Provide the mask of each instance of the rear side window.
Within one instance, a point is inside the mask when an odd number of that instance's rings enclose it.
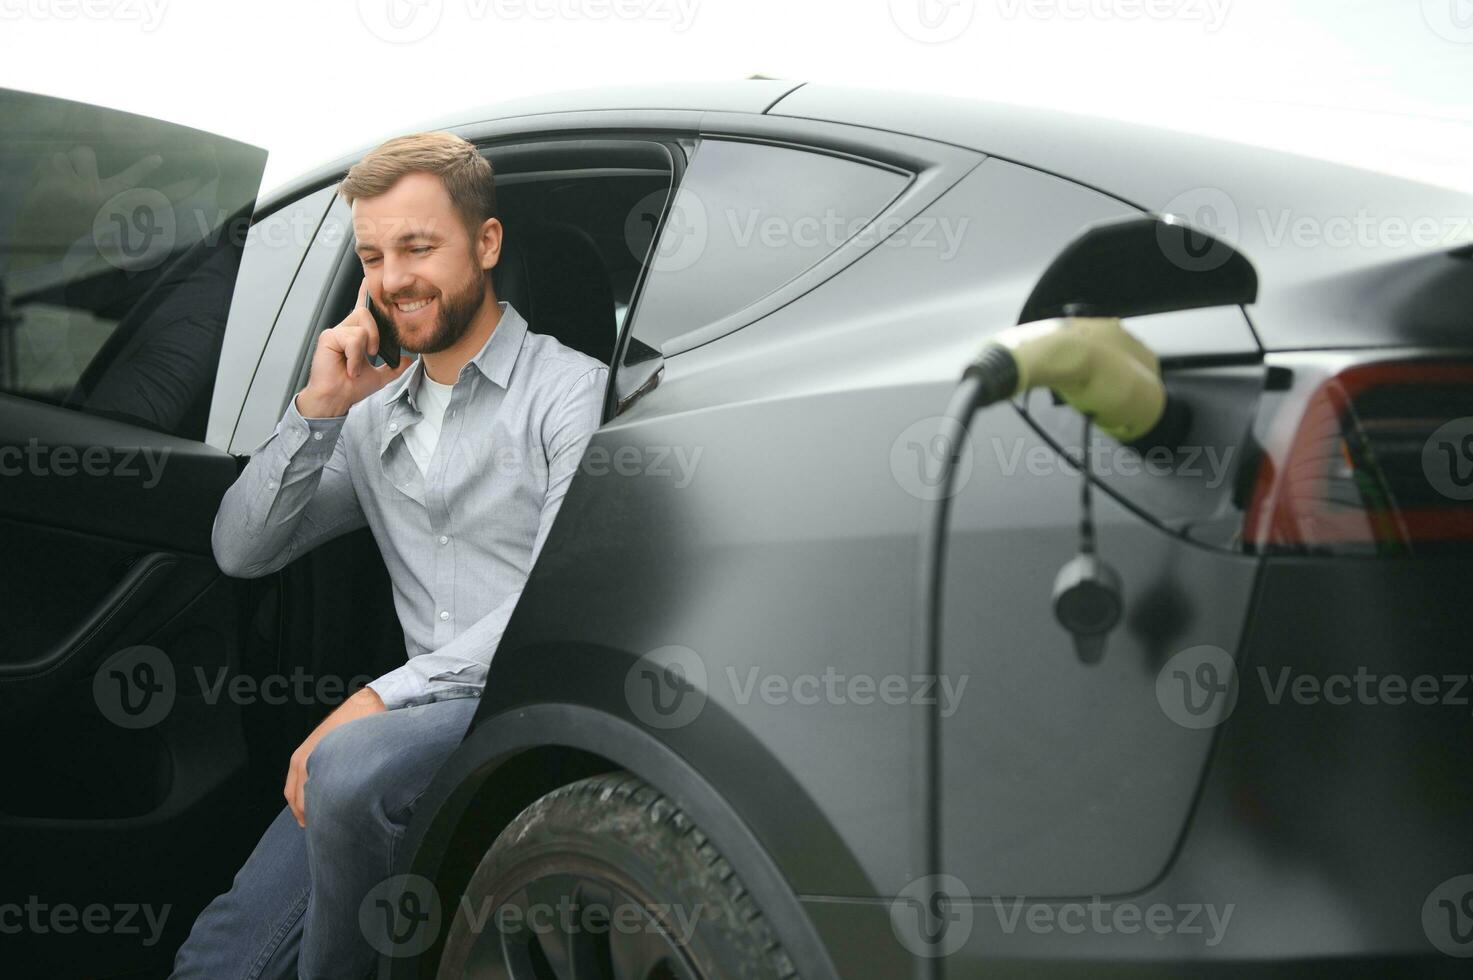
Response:
[[[126,113],[30,94],[0,90],[0,391],[194,438],[203,437],[224,329],[249,220],[265,160],[265,151],[203,132]]]
[[[657,351],[670,339],[739,312],[788,283],[861,232],[910,182],[907,174],[842,157],[766,144],[706,139],[697,146],[668,211],[648,261],[648,270],[632,329],[631,357],[639,349]],[[631,215],[629,229],[633,248],[641,228],[653,230],[659,217],[656,200],[647,215]]]

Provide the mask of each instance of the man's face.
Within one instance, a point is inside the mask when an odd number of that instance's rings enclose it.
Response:
[[[383,195],[355,200],[352,207],[356,246],[374,303],[392,320],[403,349],[417,353],[435,353],[451,347],[464,335],[487,297],[486,270],[493,266],[499,254],[499,224],[493,244],[484,237],[473,240],[438,176],[413,172],[401,178]]]

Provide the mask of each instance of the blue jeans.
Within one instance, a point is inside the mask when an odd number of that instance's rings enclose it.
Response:
[[[480,701],[476,698],[459,698],[365,716],[337,727],[320,741],[308,759],[304,800],[306,829],[299,826],[289,808],[284,808],[262,837],[228,892],[216,898],[200,915],[175,959],[173,977],[182,980],[271,980],[300,977],[304,980],[362,980],[372,972],[377,954],[360,927],[360,907],[371,890],[394,874],[397,852],[414,807],[444,759],[458,746]]]

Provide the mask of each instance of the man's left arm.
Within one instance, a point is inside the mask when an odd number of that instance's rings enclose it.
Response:
[[[480,696],[485,683],[489,665],[522,592],[520,586],[501,603],[440,649],[410,658],[406,664],[367,684],[390,710],[454,698]],[[548,466],[548,482],[528,567],[536,562],[589,441],[600,422],[608,369],[600,366],[582,375],[563,395],[543,423]]]

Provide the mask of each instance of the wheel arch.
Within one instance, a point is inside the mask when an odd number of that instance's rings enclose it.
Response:
[[[483,709],[463,742],[441,768],[417,806],[394,872],[419,874],[433,880],[441,896],[460,895],[480,859],[501,832],[528,805],[558,787],[598,773],[625,769],[656,787],[688,812],[736,870],[775,928],[803,978],[837,979],[837,972],[787,876],[736,805],[704,776],[700,769],[634,721],[589,704],[548,702],[511,706],[487,718]],[[390,960],[386,975],[396,980],[433,977],[444,935],[429,951],[416,959]],[[781,810],[792,820],[809,817],[805,835],[827,836],[859,875],[858,865],[824,820],[820,829],[811,822],[818,812],[807,799],[796,809],[784,803]],[[785,771],[775,779],[792,784]]]

